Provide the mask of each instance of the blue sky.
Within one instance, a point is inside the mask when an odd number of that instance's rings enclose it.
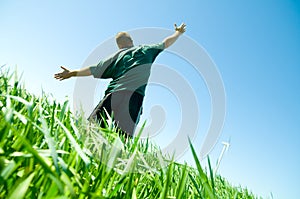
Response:
[[[28,90],[37,94],[41,94],[41,88],[62,102],[67,95],[72,101],[75,79],[61,82],[53,80],[53,74],[60,70],[57,66],[64,65],[72,69],[80,68],[91,52],[100,44],[113,36],[119,31],[147,27],[158,27],[171,29],[174,22],[186,22],[187,28],[186,35],[193,39],[205,49],[216,64],[223,80],[226,91],[226,117],[222,135],[211,154],[212,160],[216,160],[222,148],[222,141],[231,139],[231,147],[222,160],[219,172],[232,184],[247,187],[256,194],[266,197],[272,192],[275,198],[297,198],[300,174],[299,169],[300,157],[297,149],[300,145],[300,106],[299,102],[300,68],[300,2],[288,0],[282,1],[235,1],[228,2],[206,1],[153,1],[149,2],[135,1],[122,2],[118,1],[103,2],[99,1],[55,1],[44,3],[37,1],[4,1],[0,1],[0,47],[0,65],[6,65],[13,68],[17,66],[19,72],[23,72],[23,79]],[[190,75],[191,83],[196,82],[203,88],[203,93],[198,95],[204,127],[200,126],[204,131],[209,120],[209,96],[202,80]],[[169,104],[165,99],[169,97],[166,91],[161,98],[151,91],[145,105],[145,109],[156,103],[169,105],[168,111],[178,103],[173,98]],[[175,60],[166,52],[160,55],[156,61],[160,63],[173,65],[184,73],[180,65],[185,64]],[[167,116],[175,128],[179,118]],[[199,136],[195,141],[196,149],[201,145],[203,136]],[[162,137],[168,138],[169,133],[165,132]],[[149,114],[146,109],[144,114],[146,119]],[[102,89],[100,84],[98,90]]]

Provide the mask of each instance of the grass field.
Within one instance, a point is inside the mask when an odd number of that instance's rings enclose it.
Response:
[[[102,128],[88,123],[80,116],[75,117],[69,109],[67,100],[61,104],[49,99],[46,94],[39,98],[27,92],[25,88],[20,84],[17,75],[6,70],[1,72],[0,81],[0,192],[0,198],[9,198],[13,199],[26,198],[115,198],[125,199],[130,198],[152,199],[178,198],[176,199],[195,198],[259,198],[246,189],[232,186],[222,176],[213,176],[212,168],[208,157],[209,168],[203,169],[190,142],[190,146],[196,165],[196,169],[186,164],[179,164],[170,157],[163,156],[158,146],[148,140],[139,139],[140,132],[135,139],[125,141],[123,137],[118,136],[112,122],[107,121],[107,128]]]

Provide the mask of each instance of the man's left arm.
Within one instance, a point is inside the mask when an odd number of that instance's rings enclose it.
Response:
[[[186,31],[186,24],[182,23],[178,28],[176,24],[174,24],[175,28],[175,32],[174,33],[163,40],[164,46],[166,48],[170,47],[178,38],[180,36]]]

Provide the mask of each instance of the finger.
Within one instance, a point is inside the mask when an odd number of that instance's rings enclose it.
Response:
[[[175,30],[178,30],[178,27],[176,23],[174,23],[174,26]]]
[[[60,67],[64,70],[69,70],[67,69],[63,66]]]
[[[180,27],[185,27],[187,25],[185,23],[181,23]]]
[[[64,79],[66,78],[61,74],[59,74],[54,77],[59,80]]]
[[[185,29],[185,24],[181,24],[180,28],[181,30]]]
[[[61,77],[63,75],[59,74],[55,74],[54,77]]]
[[[186,24],[184,23],[182,23],[181,28],[181,29],[184,33],[186,30]]]

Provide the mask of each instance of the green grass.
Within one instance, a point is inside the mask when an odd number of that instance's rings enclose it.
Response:
[[[107,129],[87,123],[82,117],[75,117],[69,109],[68,100],[61,104],[50,100],[46,94],[39,98],[27,92],[25,88],[20,85],[17,75],[8,71],[3,71],[0,77],[0,189],[0,198],[109,198],[132,199],[139,198],[144,199],[149,198],[157,199],[176,198],[180,199],[209,198],[258,198],[246,189],[232,186],[221,176],[214,176],[208,159],[209,169],[203,169],[190,141],[190,146],[196,165],[196,169],[185,164],[180,164],[168,157],[162,155],[159,147],[147,140],[138,139],[141,131],[135,139],[125,141],[124,137],[118,135],[112,122],[107,122]]]

